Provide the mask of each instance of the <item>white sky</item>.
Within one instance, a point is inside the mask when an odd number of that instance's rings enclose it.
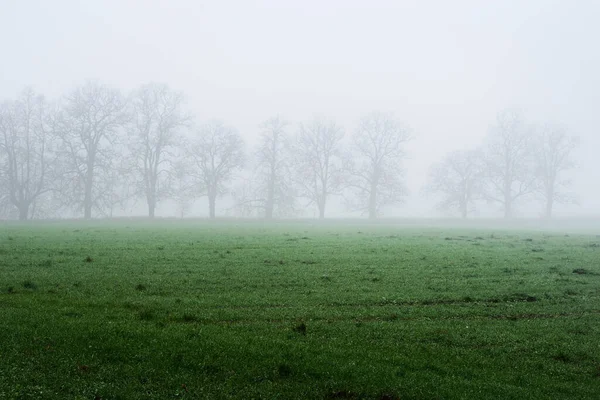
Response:
[[[177,1],[128,0],[66,1],[0,0],[0,100],[15,97],[26,84],[51,97],[57,97],[90,77],[127,90],[149,81],[163,82],[186,93],[188,105],[200,120],[219,117],[239,129],[251,144],[261,121],[278,113],[294,124],[318,114],[334,118],[351,133],[361,115],[373,110],[390,111],[412,128],[415,138],[410,147],[411,159],[404,165],[411,194],[403,213],[419,215],[431,211],[431,204],[418,196],[430,165],[451,150],[474,147],[482,141],[499,110],[509,107],[519,107],[532,122],[560,121],[582,139],[575,188],[581,199],[580,207],[557,207],[557,212],[600,213],[600,69],[600,1],[590,0],[453,1],[251,0]]]

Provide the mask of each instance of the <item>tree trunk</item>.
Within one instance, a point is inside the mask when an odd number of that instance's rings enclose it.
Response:
[[[552,219],[553,209],[554,198],[552,197],[548,197],[546,201],[546,208],[545,217],[548,219]]]
[[[154,218],[155,216],[156,202],[157,204],[156,198],[155,191],[154,187],[150,187],[148,191],[147,192],[147,199],[149,215],[149,218]]]
[[[369,208],[368,206],[369,219],[376,219],[377,215],[377,208],[376,204],[377,188],[373,185],[372,185],[369,198]]]
[[[272,219],[273,217],[273,207],[274,209],[273,203],[268,201],[266,206],[265,213],[265,219]]]
[[[324,181],[323,186],[320,202],[318,202],[319,212],[319,219],[324,219],[325,217],[325,209],[327,198],[326,184]]]
[[[84,218],[87,219],[91,219],[92,202],[91,197],[91,184],[89,188],[87,183],[86,183],[85,193],[84,204]]]
[[[156,185],[157,178],[156,174],[153,170],[146,173],[149,174],[146,192],[147,199],[149,211],[149,218],[155,218],[155,212],[157,201],[157,188],[156,190],[157,184]]]
[[[504,195],[504,218],[507,219],[512,217],[512,206],[511,187],[506,185],[505,184]]]
[[[92,157],[88,162],[86,174],[85,188],[84,199],[84,219],[91,219],[92,209],[92,202],[93,204],[92,195],[93,180],[94,168],[94,162]]]
[[[267,198],[265,206],[265,218],[267,219],[271,219],[273,218],[274,208],[274,183],[272,178],[270,183],[269,181],[269,183],[267,197]]]
[[[28,204],[22,204],[18,206],[19,212],[19,219],[20,221],[24,221],[28,219],[29,209],[29,208]]]
[[[215,219],[216,215],[216,193],[209,193],[208,197],[209,201],[209,218],[211,219]]]
[[[504,207],[504,218],[507,219],[511,218],[512,214],[512,205],[510,200],[509,200],[505,202]]]
[[[469,191],[467,182],[463,181],[462,193],[459,199],[459,205],[462,219],[467,219],[468,217],[469,205],[469,197],[468,193]]]

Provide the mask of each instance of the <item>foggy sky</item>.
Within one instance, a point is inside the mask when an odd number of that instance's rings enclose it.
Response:
[[[225,0],[203,1],[114,0],[86,1],[0,0],[0,100],[13,99],[27,85],[53,99],[91,78],[127,91],[149,81],[165,83],[186,93],[188,107],[200,121],[217,117],[238,128],[250,147],[254,143],[262,121],[278,113],[294,124],[320,114],[335,119],[351,135],[360,116],[373,110],[391,112],[411,128],[415,139],[409,145],[410,160],[404,165],[410,196],[397,214],[421,216],[431,212],[434,202],[422,198],[419,192],[427,180],[428,167],[452,150],[472,148],[482,142],[499,110],[518,107],[531,122],[558,122],[566,125],[570,132],[581,138],[574,188],[582,203],[577,206],[558,205],[555,213],[600,214],[600,98],[599,1],[475,1],[349,1],[345,0],[261,1]]]

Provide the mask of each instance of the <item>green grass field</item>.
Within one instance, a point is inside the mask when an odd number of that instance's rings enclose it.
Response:
[[[590,235],[499,230],[410,227],[362,224],[260,223],[136,222],[9,224],[0,227],[0,399],[480,399],[600,399],[600,237]]]

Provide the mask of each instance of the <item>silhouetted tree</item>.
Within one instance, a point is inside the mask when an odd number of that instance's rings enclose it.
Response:
[[[360,210],[367,211],[370,219],[376,218],[384,205],[399,202],[407,192],[403,181],[401,164],[405,156],[405,144],[411,139],[408,129],[404,126],[391,115],[379,112],[374,112],[362,118],[353,137],[351,152],[346,158],[346,168],[349,174],[348,186],[352,191],[354,196],[351,202],[352,207]]]
[[[4,188],[4,200],[10,202],[18,211],[18,219],[25,220],[32,217],[36,202],[51,189],[52,181],[56,166],[56,154],[53,141],[53,127],[52,120],[49,116],[50,108],[43,96],[35,94],[32,89],[25,89],[18,100],[2,104],[0,108],[0,183]]]
[[[571,182],[561,177],[564,173],[575,166],[574,162],[571,157],[573,151],[577,145],[577,139],[569,135],[563,126],[547,124],[542,126],[540,132],[536,135],[535,144],[535,173],[539,184],[537,188],[539,194],[543,199],[545,203],[545,217],[551,219],[555,203],[564,203],[574,201],[574,197],[566,191]]]
[[[13,208],[12,204],[10,204],[9,192],[8,187],[8,177],[6,169],[5,171],[6,156],[0,147],[0,220],[5,219],[9,219],[11,216]],[[0,110],[0,119],[2,113]]]
[[[186,161],[184,157],[174,163],[173,166],[169,172],[170,178],[169,177],[170,197],[175,203],[179,216],[183,219],[189,211],[192,205],[194,197],[194,180],[191,174],[191,167]]]
[[[430,171],[430,182],[426,188],[427,192],[440,194],[443,197],[438,205],[440,209],[449,210],[455,209],[459,211],[462,218],[467,218],[470,210],[474,207],[474,202],[482,195],[483,175],[482,154],[478,151],[472,150],[470,151],[456,151],[451,153],[442,161],[434,165]]]
[[[99,196],[106,188],[102,186],[102,180],[98,177],[109,170],[118,152],[117,143],[129,118],[126,108],[125,100],[119,91],[94,81],[90,81],[77,88],[65,97],[65,106],[62,118],[62,140],[67,168],[65,172],[69,180],[67,196],[72,204],[81,206],[84,211],[84,218],[89,219],[92,215],[92,209],[100,207],[98,200]]]
[[[502,206],[505,219],[513,216],[515,202],[534,192],[536,188],[533,170],[533,163],[532,142],[529,128],[519,112],[512,110],[506,110],[498,114],[495,125],[489,133],[485,155],[485,180],[486,186],[484,195],[490,201],[497,202]]]
[[[291,144],[285,129],[288,124],[278,116],[267,120],[261,126],[261,132],[260,141],[254,157],[256,164],[252,176],[237,186],[233,193],[235,204],[234,208],[239,215],[257,215],[269,219],[279,216],[289,216],[294,214],[295,193],[293,186],[291,169],[292,165]]]
[[[209,218],[215,218],[216,212],[216,198],[226,192],[227,185],[231,180],[235,171],[243,166],[244,158],[243,148],[244,144],[242,138],[234,128],[225,125],[220,121],[212,121],[203,125],[199,130],[196,137],[192,140],[188,149],[188,155],[194,164],[191,175],[194,179],[196,189],[208,196],[209,204]]]
[[[144,194],[148,207],[149,217],[154,218],[157,202],[168,194],[168,174],[174,154],[173,147],[179,142],[178,131],[188,123],[191,118],[182,110],[183,94],[172,90],[167,85],[151,83],[142,86],[133,93],[131,104],[132,112],[132,123],[130,127],[131,137],[131,152],[138,190]]]
[[[295,162],[295,180],[299,188],[299,194],[317,205],[320,219],[324,218],[328,196],[339,192],[342,186],[341,149],[341,142],[344,136],[343,129],[334,122],[319,118],[315,118],[312,122],[300,125],[299,133],[293,151]]]
[[[111,163],[110,167],[97,177],[99,182],[98,186],[100,189],[95,200],[97,212],[103,216],[112,218],[116,209],[125,210],[128,202],[135,198],[137,194],[131,181],[131,174],[126,162],[118,157]]]

